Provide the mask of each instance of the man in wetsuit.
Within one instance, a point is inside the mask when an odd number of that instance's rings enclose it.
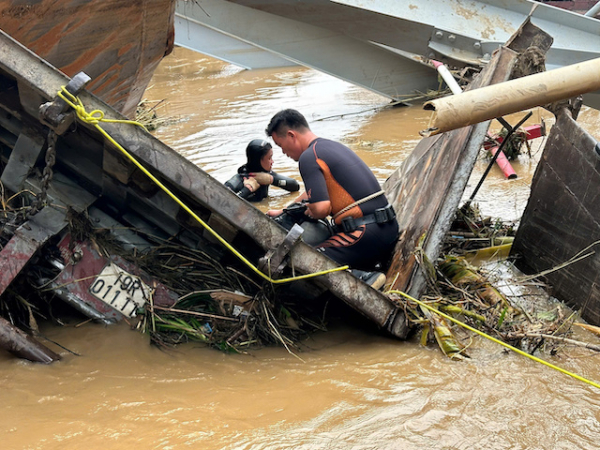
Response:
[[[282,150],[284,154],[298,162],[301,175],[305,185],[305,192],[297,200],[307,199],[307,215],[318,220],[332,216],[336,233],[325,241],[314,247],[340,264],[347,264],[354,268],[369,271],[385,267],[398,237],[398,226],[393,209],[389,204],[376,178],[367,165],[349,148],[337,142],[318,137],[310,129],[305,117],[294,109],[287,109],[279,112],[271,119],[266,132]],[[278,215],[281,211],[276,210],[267,212],[272,216]]]

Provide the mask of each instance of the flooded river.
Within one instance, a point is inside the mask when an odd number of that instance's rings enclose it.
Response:
[[[451,362],[435,347],[422,348],[416,339],[400,343],[359,324],[333,324],[329,332],[313,335],[298,359],[280,347],[259,350],[247,355],[228,355],[192,344],[167,353],[149,345],[148,337],[122,325],[107,327],[88,323],[77,327],[43,326],[42,333],[81,356],[57,348],[64,360],[49,366],[31,364],[0,353],[2,449],[87,450],[178,449],[596,449],[600,438],[600,390],[513,353],[479,337],[473,337],[469,348],[470,360]],[[425,129],[431,117],[418,106],[388,109],[386,99],[302,67],[248,72],[179,48],[161,64],[145,97],[149,100],[165,100],[158,113],[177,122],[157,130],[154,134],[223,182],[243,163],[245,146],[252,138],[261,137],[270,117],[281,108],[292,107],[304,112],[317,135],[340,140],[352,147],[372,168],[382,182],[396,169],[419,141],[418,130]],[[539,154],[539,142],[532,148],[533,158],[523,157],[514,167],[520,178],[509,182],[494,168],[476,199],[485,214],[517,221],[526,203],[529,183]],[[568,348],[554,357],[546,356],[552,363],[600,383],[600,355],[587,350]],[[296,164],[275,150],[275,171],[299,178]],[[289,202],[294,196],[272,188],[274,197],[257,206],[263,210]],[[596,112],[585,111],[580,119],[592,134],[600,135],[600,126]],[[469,196],[488,162],[480,160],[465,194]],[[530,123],[540,122],[542,115],[551,126],[550,116],[536,110]],[[581,334],[577,337],[596,343],[594,336]]]

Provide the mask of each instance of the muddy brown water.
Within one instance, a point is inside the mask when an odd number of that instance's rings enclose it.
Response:
[[[600,390],[474,336],[469,343],[470,360],[451,362],[434,346],[422,348],[416,340],[400,342],[378,334],[368,327],[338,325],[309,339],[299,359],[279,347],[255,351],[248,355],[228,355],[194,345],[184,345],[167,354],[148,344],[148,337],[121,325],[107,327],[88,323],[79,327],[43,326],[42,333],[82,356],[75,356],[57,347],[64,360],[49,366],[31,364],[0,353],[1,400],[0,425],[1,449],[165,449],[590,449],[597,448],[600,435]],[[281,108],[293,107],[305,113],[317,134],[348,143],[372,168],[382,182],[419,142],[418,131],[426,128],[430,117],[418,106],[385,110],[386,99],[305,68],[248,72],[179,48],[161,64],[145,97],[150,100],[167,100],[159,115],[177,117],[179,121],[154,133],[221,181],[228,179],[242,162],[246,142],[262,135],[270,116]],[[533,147],[534,158],[522,157],[514,166],[520,178],[509,182],[494,168],[476,200],[485,214],[517,221],[526,202],[529,182],[539,155],[539,143]],[[567,348],[556,356],[546,356],[552,363],[600,383],[599,355],[587,350]],[[275,170],[298,178],[297,165],[276,150]],[[272,189],[274,197],[257,206],[263,210],[287,204],[294,196]],[[592,134],[600,135],[598,113],[587,110],[579,119]],[[469,196],[487,162],[480,160],[464,195]],[[598,338],[580,331],[576,337],[598,344]],[[531,124],[544,116],[550,126],[550,117],[536,109]],[[517,287],[504,286],[508,293],[519,294]]]

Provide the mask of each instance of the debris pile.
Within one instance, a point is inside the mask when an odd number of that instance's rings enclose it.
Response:
[[[123,317],[134,328],[149,334],[153,344],[166,347],[190,341],[201,342],[224,351],[240,352],[268,345],[282,345],[291,351],[300,349],[301,343],[314,329],[323,329],[324,306],[305,305],[301,308],[289,300],[284,288],[277,291],[269,284],[259,285],[243,267],[225,266],[205,252],[179,244],[175,241],[160,241],[157,237],[144,235],[145,239],[155,242],[145,253],[135,250],[127,251],[115,241],[108,230],[94,228],[86,216],[70,212],[68,230],[74,242],[88,241],[98,253],[107,257],[117,255],[134,264],[142,271],[158,281],[179,297],[175,303],[167,307],[154,304],[151,294],[147,297],[145,306],[132,318]],[[64,324],[64,308],[57,308],[51,281],[56,280],[65,266],[64,255],[47,245],[46,253],[36,260],[23,275],[19,284],[2,296],[0,314],[16,326],[33,331],[37,329],[35,317],[51,320],[60,325]],[[5,229],[15,225],[17,215],[26,213],[29,207],[22,199],[29,197],[25,193],[6,199],[2,197],[2,209],[0,213],[0,228]],[[7,244],[7,238],[0,236],[0,250]],[[50,264],[54,259],[58,264]]]
[[[241,351],[268,345],[282,345],[290,350],[300,348],[300,343],[312,330],[325,328],[320,323],[323,311],[313,312],[306,308],[301,311],[291,302],[286,301],[286,295],[278,295],[274,288],[267,283],[259,285],[241,267],[225,266],[202,251],[166,242],[141,255],[128,255],[142,269],[159,280],[180,297],[172,307],[158,307],[149,301],[145,309],[142,321],[137,324],[137,328],[149,333],[154,344],[161,346],[170,346],[189,341],[202,342],[224,351]]]
[[[520,128],[509,134],[509,130],[504,127],[495,135],[493,136],[488,135],[484,141],[484,148],[489,149],[500,146],[504,139],[508,139],[502,150],[507,159],[513,161],[517,159],[521,155],[525,153],[531,158],[531,145],[529,140],[540,136],[536,135],[532,135],[526,128]],[[544,135],[545,134],[544,123],[538,127],[542,127]],[[492,157],[490,152],[490,158]]]
[[[441,255],[435,265],[419,254],[417,259],[428,280],[428,288],[421,300],[436,309],[492,337],[532,354],[538,350],[553,354],[564,344],[577,345],[597,350],[596,346],[572,340],[572,327],[579,319],[578,313],[573,313],[566,305],[540,296],[540,290],[531,295],[531,288],[542,287],[541,283],[534,285],[513,280],[509,283],[514,294],[506,295],[498,286],[502,286],[502,263],[506,273],[508,263],[495,262],[495,267],[477,267],[468,262],[478,255],[488,260],[497,256],[505,259],[514,231],[514,226],[489,219],[482,219],[474,207],[467,212],[461,211],[447,238]],[[408,300],[405,304],[410,319],[420,330],[422,344],[435,340],[446,355],[454,359],[461,359],[468,356],[468,345],[472,335],[460,327],[451,323],[443,317]]]
[[[150,101],[144,98],[138,105],[136,109],[135,121],[143,125],[149,131],[153,131],[162,126],[167,126],[175,123],[179,120],[170,116],[162,117],[158,114],[158,110],[166,105],[164,100],[156,101]]]

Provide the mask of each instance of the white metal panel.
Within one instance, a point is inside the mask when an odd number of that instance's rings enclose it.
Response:
[[[551,69],[583,61],[578,58],[592,59],[600,56],[600,21],[562,9],[529,0],[429,0],[425,1],[407,0],[330,0],[334,3],[396,18],[399,22],[399,26],[410,27],[418,34],[432,28],[446,33],[442,39],[453,33],[456,43],[460,36],[479,41],[482,46],[493,43],[501,46],[517,29],[531,13],[531,22],[552,36],[554,40],[553,46],[547,54],[547,68]],[[432,41],[436,42],[434,33]]]
[[[399,99],[437,87],[437,73],[422,64],[429,59],[437,59],[456,67],[486,64],[494,50],[507,41],[530,14],[533,23],[554,37],[553,45],[546,55],[546,66],[548,70],[600,57],[600,21],[530,0],[286,0],[210,0],[194,1],[178,0],[178,11],[192,20],[244,42],[272,52],[303,65],[308,66],[395,99]],[[586,105],[600,107],[597,94],[585,96]]]
[[[296,65],[295,63],[269,52],[213,29],[179,13],[175,14],[175,44],[230,63],[246,69],[255,69],[270,68]]]
[[[437,74],[433,68],[428,67],[417,61],[397,54],[379,46],[343,34],[337,31],[322,28],[222,0],[203,0],[200,7],[197,3],[180,0],[177,5],[177,12],[199,23],[262,49],[269,51],[305,66],[311,67],[394,99],[401,99],[437,86]]]

